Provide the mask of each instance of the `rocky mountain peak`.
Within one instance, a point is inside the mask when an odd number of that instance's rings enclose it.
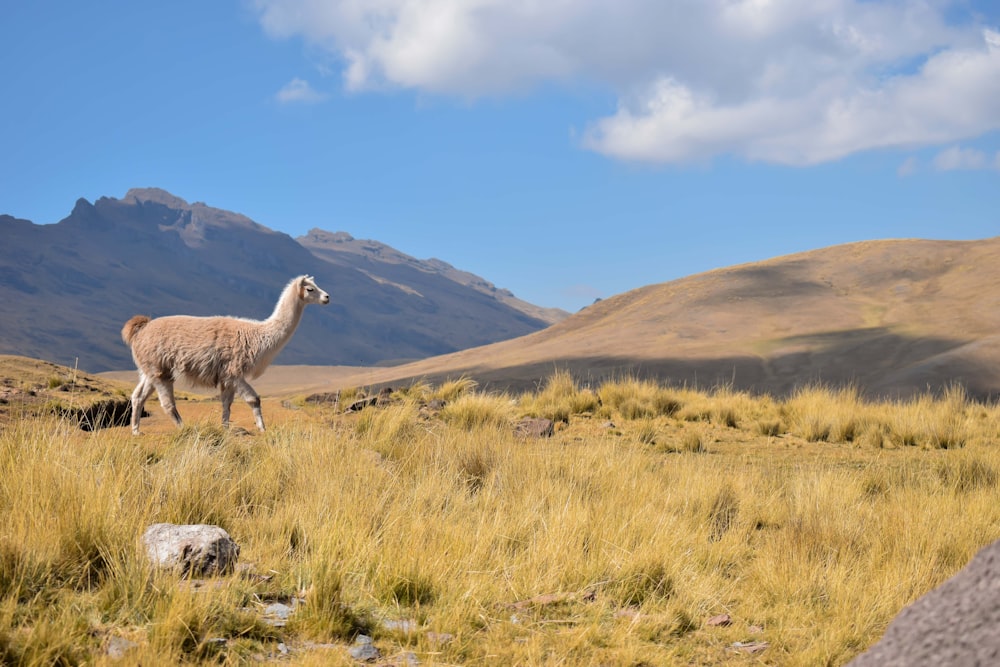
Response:
[[[300,242],[306,242],[319,245],[347,243],[356,240],[349,233],[341,231],[331,232],[317,228],[311,228],[304,237],[300,238]]]
[[[187,209],[191,205],[185,200],[159,188],[133,188],[128,190],[122,201],[128,203],[157,203],[175,209]]]

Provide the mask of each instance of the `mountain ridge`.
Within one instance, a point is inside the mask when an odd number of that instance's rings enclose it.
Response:
[[[270,229],[241,214],[187,201],[158,188],[135,188],[120,199],[101,197],[93,203],[78,198],[69,216],[56,223],[42,225],[0,215],[0,231],[5,241],[0,258],[0,352],[50,360],[97,371],[131,367],[131,357],[117,335],[122,323],[134,314],[229,315],[263,319],[270,313],[283,286],[294,276],[310,272],[331,295],[332,305],[306,315],[296,335],[279,358],[283,363],[372,364],[431,356],[537,331],[550,322],[448,278],[429,266],[425,272],[368,259],[366,274],[345,262],[336,263],[315,254],[287,234]],[[390,272],[396,285],[418,279],[420,290],[403,291],[379,278],[384,271]]]

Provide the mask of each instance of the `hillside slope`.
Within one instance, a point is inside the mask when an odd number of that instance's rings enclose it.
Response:
[[[131,368],[131,356],[118,335],[123,322],[135,314],[232,315],[255,318],[267,318],[284,285],[294,276],[309,272],[331,296],[330,306],[308,310],[295,337],[278,359],[279,363],[367,365],[396,360],[424,358],[531,333],[547,326],[559,313],[544,320],[539,309],[521,307],[412,261],[404,275],[395,264],[368,257],[366,271],[330,251],[314,252],[284,233],[276,232],[241,215],[184,200],[158,189],[131,190],[123,199],[101,198],[92,204],[81,198],[69,216],[57,224],[41,225],[0,215],[0,353],[28,356],[96,371]]]
[[[627,374],[704,387],[727,383],[741,389],[785,393],[807,383],[852,384],[873,395],[905,395],[962,382],[975,397],[1000,396],[1000,241],[999,237],[969,242],[900,240],[853,243],[713,271],[666,283],[647,286],[598,302],[550,328],[527,336],[390,369],[375,369],[338,378],[336,385],[401,383],[417,378],[435,379],[468,375],[489,386],[531,388],[557,368],[569,369],[583,381],[597,381]]]

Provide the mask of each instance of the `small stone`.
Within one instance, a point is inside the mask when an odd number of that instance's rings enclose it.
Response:
[[[410,620],[404,620],[384,619],[381,624],[382,624],[383,628],[389,631],[398,631],[407,634],[411,634],[415,632],[420,628],[416,621]]]
[[[374,662],[382,657],[381,651],[372,643],[372,638],[366,635],[358,635],[354,645],[349,650],[349,654],[356,660],[364,662]]]
[[[769,642],[758,641],[752,642],[740,642],[738,641],[733,643],[731,647],[736,650],[752,654],[760,653],[769,647]]]
[[[706,626],[711,627],[726,627],[732,624],[732,617],[728,614],[720,614],[709,618],[706,622]]]
[[[263,617],[264,622],[273,627],[284,627],[294,610],[292,607],[282,603],[276,602],[266,606],[263,613]]]
[[[378,395],[374,396],[364,397],[357,399],[347,406],[344,410],[345,413],[359,412],[368,407],[372,407],[378,405]]]

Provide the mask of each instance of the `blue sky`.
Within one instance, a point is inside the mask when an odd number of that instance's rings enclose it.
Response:
[[[0,23],[0,212],[46,224],[67,216],[77,198],[122,197],[130,187],[161,187],[185,199],[239,212],[295,237],[315,227],[378,240],[418,258],[438,258],[483,277],[531,302],[574,311],[600,298],[711,269],[851,241],[886,238],[977,239],[1000,235],[1000,4],[994,1],[760,0],[331,0],[101,1],[87,3],[44,1],[3,5]]]

